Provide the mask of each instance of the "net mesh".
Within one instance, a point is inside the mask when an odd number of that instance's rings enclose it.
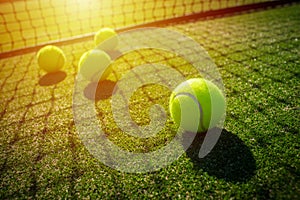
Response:
[[[33,0],[25,1],[5,0],[0,3],[1,26],[0,39],[1,39],[0,52],[4,52],[45,43],[55,40],[72,37],[89,33],[94,32],[103,27],[108,27],[117,28],[146,23],[154,21],[172,18],[202,12],[237,6],[263,2],[262,0],[212,0],[208,1],[200,0],[168,0],[164,1],[158,0],[149,1],[143,0],[115,0],[107,1],[101,0],[97,1],[91,0],[84,1],[78,0],[59,0],[37,1]]]

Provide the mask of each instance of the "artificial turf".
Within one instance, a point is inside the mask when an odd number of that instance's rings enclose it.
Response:
[[[67,53],[68,63],[65,69],[54,76],[45,74],[37,66],[35,52],[16,57],[1,59],[0,84],[1,97],[0,118],[0,199],[23,198],[35,198],[48,199],[67,198],[106,199],[113,198],[144,199],[148,198],[209,199],[298,199],[300,194],[299,163],[299,100],[300,8],[299,4],[286,7],[212,19],[200,20],[167,26],[188,35],[201,44],[209,53],[217,65],[225,85],[227,98],[227,114],[222,134],[216,146],[210,154],[203,159],[196,159],[194,149],[190,149],[171,165],[156,172],[136,174],[119,172],[102,164],[89,153],[79,138],[73,121],[72,100],[74,81],[77,71],[77,63],[81,54],[94,46],[92,42],[77,43],[61,47]],[[131,151],[144,152],[152,151],[163,146],[172,139],[177,128],[168,115],[166,126],[156,137],[148,139],[137,139],[122,132],[114,122],[110,110],[110,95],[98,98],[95,105],[102,126],[109,138],[123,148]],[[168,54],[144,51],[130,54],[113,65],[115,72],[108,78],[112,82],[118,80],[123,74],[137,64],[155,61],[173,66],[189,78],[199,76],[190,66],[181,59]],[[129,105],[132,117],[140,126],[149,123],[148,110],[153,103],[159,103],[167,110],[170,91],[163,87],[155,85],[149,85],[137,90],[132,97]]]

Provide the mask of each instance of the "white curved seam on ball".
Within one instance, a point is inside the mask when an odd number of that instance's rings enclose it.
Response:
[[[205,130],[205,128],[203,124],[203,110],[201,105],[197,98],[191,94],[186,92],[182,92],[177,94],[173,97],[175,98],[182,95],[184,96],[184,95],[189,97],[193,99],[194,103],[195,101],[199,109],[200,113],[200,128],[203,130]],[[198,127],[197,130],[198,132]]]

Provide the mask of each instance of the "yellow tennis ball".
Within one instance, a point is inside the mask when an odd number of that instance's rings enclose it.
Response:
[[[95,44],[97,48],[102,50],[107,51],[113,50],[117,47],[118,43],[118,36],[114,29],[108,28],[102,28],[95,34],[94,39]]]
[[[52,72],[56,72],[60,70],[65,64],[66,60],[65,54],[64,53],[59,47],[51,45],[49,45],[42,48],[38,51],[37,56],[38,65],[44,70],[51,73]]]
[[[111,59],[109,55],[103,51],[98,49],[94,49],[96,50],[91,50],[84,53],[81,57],[78,64],[79,71],[85,79],[86,79],[92,82],[97,82],[106,79],[112,71],[111,66],[110,68]]]
[[[211,128],[215,127],[220,121],[225,114],[226,110],[226,105],[225,98],[222,92],[216,85],[209,81],[202,78],[194,78],[186,81],[177,86],[171,95],[169,103],[170,112],[171,116],[175,122],[177,124],[182,128],[187,131],[196,132],[204,132]]]

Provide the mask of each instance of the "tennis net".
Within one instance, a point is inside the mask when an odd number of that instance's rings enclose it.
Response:
[[[103,27],[119,28],[130,27],[137,25],[141,25],[157,21],[170,20],[190,15],[231,8],[263,3],[278,2],[281,1],[245,0],[165,0],[108,0],[88,0],[84,1],[78,0],[49,0],[45,1],[39,0],[30,0],[26,1],[14,0],[5,0],[0,2],[1,18],[1,28],[0,37],[1,41],[0,50],[1,57],[5,57],[3,53],[34,46],[50,43],[57,41],[68,40],[68,38],[80,38],[91,37],[92,33]]]

